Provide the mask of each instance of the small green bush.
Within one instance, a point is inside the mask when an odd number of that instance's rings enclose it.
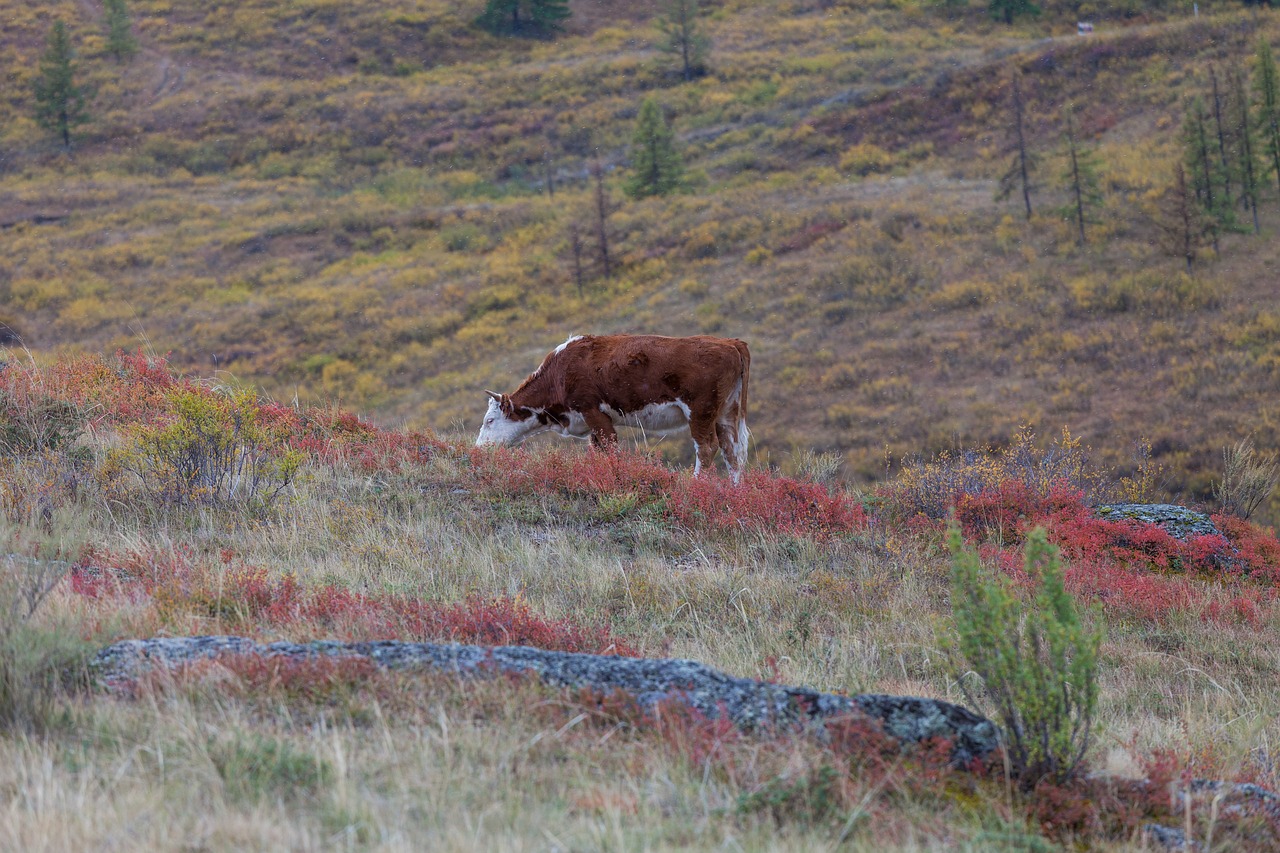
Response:
[[[172,415],[161,422],[133,425],[129,431],[136,445],[123,453],[120,462],[139,476],[144,489],[163,502],[178,505],[236,505],[268,510],[291,486],[303,459],[264,419],[256,397],[250,390],[221,395],[195,388],[177,387],[168,394]]]
[[[974,701],[963,675],[958,678],[970,703],[991,705],[1003,730],[1004,744],[1013,774],[1027,791],[1044,779],[1065,783],[1078,772],[1088,746],[1098,694],[1097,661],[1102,629],[1090,631],[1083,626],[1063,582],[1058,549],[1050,545],[1042,528],[1029,533],[1024,554],[1026,570],[1037,586],[1032,606],[1026,608],[1006,583],[989,576],[975,550],[965,546],[958,526],[953,521],[948,533],[952,560],[952,602],[958,647],[970,671],[981,679],[985,704]]]

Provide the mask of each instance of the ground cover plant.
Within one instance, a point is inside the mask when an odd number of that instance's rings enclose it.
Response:
[[[93,843],[107,831],[149,848],[306,846],[500,848],[543,844],[699,847],[735,840],[749,849],[841,843],[864,849],[1011,848],[1068,843],[1099,849],[1131,849],[1149,823],[1177,827],[1224,849],[1280,845],[1274,819],[1221,793],[1216,811],[1202,779],[1274,787],[1279,547],[1273,532],[1230,513],[1213,515],[1220,533],[1178,540],[1153,525],[1095,517],[1078,484],[1121,488],[1120,477],[1089,462],[1090,450],[1069,433],[1046,443],[1023,431],[1008,450],[917,459],[902,477],[872,493],[756,470],[736,488],[720,475],[698,480],[656,458],[626,451],[473,449],[469,437],[392,431],[331,407],[295,407],[174,370],[161,360],[123,351],[111,359],[9,360],[0,375],[9,420],[22,422],[26,407],[75,411],[74,437],[53,447],[17,443],[0,457],[0,489],[9,526],[0,582],[21,616],[0,644],[5,843],[42,850]],[[1096,691],[1078,772],[1023,776],[996,757],[980,766],[950,767],[945,741],[907,752],[867,721],[835,721],[822,739],[800,728],[749,732],[670,703],[648,708],[625,696],[555,689],[518,676],[485,681],[377,670],[364,661],[276,661],[234,656],[104,687],[85,674],[92,650],[120,637],[229,633],[263,640],[396,639],[530,645],[565,651],[696,658],[731,673],[830,690],[934,696],[964,703],[973,678],[956,669],[945,519],[921,510],[920,478],[948,467],[954,523],[972,569],[996,578],[1011,599],[1036,608],[1036,576],[1023,551],[1055,544],[1061,556],[1059,595],[1074,601],[1085,635],[1101,636],[1091,679]],[[276,500],[205,499],[149,486],[126,461],[193,408],[204,413],[229,403],[273,437],[264,443],[227,420],[203,453],[251,445],[270,458],[299,456]]]

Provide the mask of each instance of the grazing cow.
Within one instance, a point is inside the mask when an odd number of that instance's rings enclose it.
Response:
[[[743,341],[705,336],[686,337],[614,335],[571,337],[546,356],[540,366],[510,395],[486,391],[490,399],[476,445],[518,443],[540,432],[555,430],[565,437],[590,438],[595,447],[608,448],[617,443],[616,425],[624,425],[660,433],[689,428],[696,452],[695,475],[711,465],[719,447],[734,482],[740,481],[745,466],[749,433],[746,422],[750,353]]]

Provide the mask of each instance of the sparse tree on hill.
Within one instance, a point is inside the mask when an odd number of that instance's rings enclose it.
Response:
[[[663,36],[658,49],[679,57],[682,64],[682,75],[687,82],[706,73],[706,60],[711,41],[702,30],[698,20],[699,10],[697,0],[668,0],[666,14],[659,18],[658,24]]]
[[[485,8],[477,20],[478,25],[495,34],[546,36],[562,30],[565,22],[572,16],[566,0],[487,0]]]
[[[1020,188],[1024,204],[1026,217],[1029,221],[1032,215],[1030,173],[1035,163],[1034,155],[1029,152],[1026,137],[1025,103],[1021,89],[1022,77],[1020,70],[1015,63],[1011,73],[1011,96],[1013,140],[1015,155],[1007,172],[1002,176],[997,199],[1002,200],[1010,196],[1016,188]]]
[[[1182,141],[1184,152],[1185,174],[1189,172],[1189,189],[1203,214],[1212,226],[1211,238],[1216,252],[1218,248],[1218,231],[1232,220],[1233,212],[1225,203],[1225,193],[1222,187],[1226,180],[1220,168],[1219,162],[1212,152],[1207,114],[1203,100],[1196,96],[1188,105],[1182,128]]]
[[[1184,164],[1178,161],[1174,168],[1174,181],[1161,198],[1160,213],[1156,223],[1161,233],[1161,245],[1169,254],[1185,259],[1187,273],[1191,273],[1200,250],[1211,240],[1216,241],[1216,226],[1195,198],[1194,188],[1188,181]]]
[[[1025,16],[1037,17],[1040,13],[1040,8],[1029,0],[989,0],[989,12],[992,17],[1003,22],[1007,25],[1011,25],[1016,17]]]
[[[106,49],[119,60],[131,59],[137,52],[138,46],[132,31],[132,26],[125,0],[104,0],[105,21],[107,25]]]
[[[604,169],[597,158],[593,163],[591,169],[595,184],[595,207],[597,244],[601,273],[606,279],[612,275],[612,260],[609,247],[608,225],[607,221],[612,207],[609,200],[607,188],[604,179]]]
[[[570,247],[573,263],[574,278],[579,298],[584,295],[585,273],[582,261],[583,245],[579,226],[577,222],[573,220],[570,224]]]
[[[682,177],[683,167],[674,143],[674,135],[663,115],[662,109],[654,98],[646,98],[640,107],[632,143],[632,174],[624,186],[625,193],[633,199],[665,195],[678,188]]]
[[[1232,207],[1232,189],[1231,184],[1233,172],[1228,154],[1228,140],[1229,132],[1227,123],[1224,118],[1224,100],[1219,86],[1215,67],[1211,65],[1210,71],[1213,111],[1221,173],[1224,177],[1223,194],[1223,205],[1228,208]]]
[[[1235,65],[1228,71],[1228,83],[1230,90],[1230,120],[1233,126],[1234,154],[1234,165],[1241,190],[1241,204],[1251,213],[1254,233],[1260,233],[1258,210],[1259,170],[1257,159],[1258,146],[1254,125],[1250,114],[1246,73],[1242,67]]]
[[[1254,84],[1257,115],[1256,124],[1261,137],[1261,147],[1267,170],[1274,175],[1280,189],[1280,76],[1268,41],[1263,36],[1259,41],[1256,53],[1256,66]]]
[[[40,125],[58,136],[67,150],[71,148],[71,132],[74,127],[87,121],[88,117],[85,107],[86,91],[75,83],[76,69],[73,60],[74,55],[65,24],[59,20],[54,23],[47,41],[47,47],[39,62],[39,72],[35,81],[36,118]]]
[[[1063,177],[1067,183],[1071,202],[1061,210],[1064,217],[1073,221],[1078,230],[1078,244],[1083,246],[1086,241],[1086,223],[1094,221],[1091,215],[1093,209],[1101,205],[1103,199],[1099,186],[1099,163],[1093,150],[1081,142],[1072,110],[1069,105],[1065,111],[1065,133],[1067,169]]]

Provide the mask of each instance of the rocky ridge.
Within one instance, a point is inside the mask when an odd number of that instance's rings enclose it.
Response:
[[[952,762],[963,766],[992,752],[998,747],[998,730],[990,720],[952,703],[927,698],[868,694],[848,696],[730,676],[701,663],[682,659],[656,659],[558,652],[522,646],[485,647],[472,645],[392,641],[362,642],[258,643],[248,638],[227,636],[126,639],[101,650],[92,664],[97,679],[109,686],[126,683],[156,668],[177,668],[230,655],[258,655],[269,658],[347,657],[368,659],[380,667],[399,670],[430,669],[471,677],[492,673],[531,673],[554,686],[594,689],[608,694],[618,689],[634,697],[644,707],[677,700],[710,717],[728,716],[739,726],[750,728],[789,722],[819,721],[860,713],[879,722],[885,731],[906,746],[936,736],[952,742]]]

